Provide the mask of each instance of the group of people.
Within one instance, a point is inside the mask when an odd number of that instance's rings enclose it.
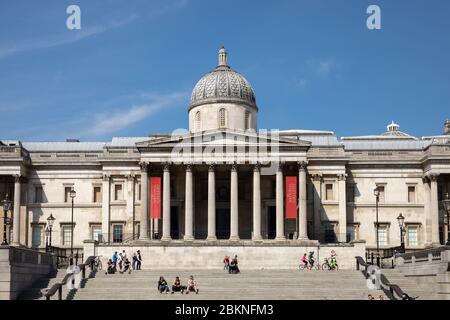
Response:
[[[310,270],[314,268],[316,261],[314,255],[314,251],[310,251],[309,254],[304,253],[304,254],[300,259],[301,263],[303,263],[305,269],[310,269]],[[329,270],[332,270],[337,268],[337,256],[336,252],[332,249],[330,256],[331,257],[324,260],[328,264]]]
[[[158,283],[157,288],[161,295],[164,291],[167,295],[170,291],[172,295],[176,292],[180,292],[182,294],[187,293],[185,294],[189,294],[189,292],[194,292],[197,294],[199,293],[199,289],[198,289],[196,280],[194,279],[193,275],[190,275],[186,286],[182,285],[182,283],[179,277],[177,276],[172,286],[172,290],[171,291],[167,282],[164,278],[163,276],[160,276]]]
[[[124,273],[128,273],[130,274],[132,270],[140,270],[142,263],[142,258],[140,250],[137,250],[137,252],[133,252],[132,261],[131,263],[124,249],[119,254],[116,250],[107,263],[107,269],[105,274],[113,274],[118,271],[123,274]]]
[[[223,261],[224,265],[224,270],[229,270],[227,271],[231,274],[236,274],[240,273],[240,268],[239,270],[237,256],[236,254],[232,260],[231,258],[231,261],[229,256],[225,256]]]

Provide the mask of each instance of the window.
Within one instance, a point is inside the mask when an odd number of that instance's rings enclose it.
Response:
[[[378,229],[378,237],[379,245],[382,246],[387,246],[388,244],[388,226],[386,225],[380,225]]]
[[[357,240],[357,225],[347,225],[347,229],[346,236],[347,242],[353,241]]]
[[[379,202],[385,202],[385,187],[383,186],[377,186],[377,187],[379,191]]]
[[[201,128],[201,116],[200,111],[197,111],[195,115],[195,126],[196,130],[200,130]]]
[[[94,197],[93,202],[96,203],[100,203],[102,199],[101,188],[100,186],[94,186],[93,193],[94,191]]]
[[[123,240],[123,225],[121,224],[114,224],[113,227],[113,242],[116,243],[121,243]]]
[[[407,226],[407,245],[410,246],[418,246],[418,226]]]
[[[114,187],[114,198],[116,201],[120,201],[123,200],[122,184],[115,184]]]
[[[219,128],[225,128],[226,124],[226,110],[223,108],[219,110]]]
[[[35,201],[33,202],[38,203],[42,203],[43,201],[43,187],[41,186],[36,186],[35,189]]]
[[[408,186],[408,202],[411,203],[415,203],[416,201],[416,190],[415,186]]]
[[[71,245],[72,237],[72,226],[68,225],[62,227],[62,245],[65,246],[69,246]]]
[[[33,248],[37,248],[42,246],[44,241],[43,240],[43,234],[44,236],[43,230],[43,226],[41,225],[34,225],[32,228],[32,246]]]
[[[250,127],[250,113],[251,112],[247,111],[245,113],[245,130],[248,130]]]
[[[91,229],[92,233],[92,240],[99,241],[101,241],[102,231],[101,225],[92,225]]]
[[[355,201],[355,186],[353,185],[348,185],[347,188],[346,192],[347,202],[352,203],[356,202]]]
[[[333,200],[334,196],[333,198],[333,184],[327,184],[325,185],[326,193],[326,200]]]
[[[332,243],[336,241],[336,237],[334,228],[334,224],[326,224],[325,227],[325,242]]]
[[[70,193],[73,188],[74,187],[65,187],[64,190],[64,201],[66,202],[70,202],[71,200]]]

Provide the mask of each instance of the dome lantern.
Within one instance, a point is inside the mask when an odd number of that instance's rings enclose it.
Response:
[[[227,61],[227,52],[224,46],[223,45],[219,51],[219,55],[218,56],[219,62],[218,66],[228,66]]]

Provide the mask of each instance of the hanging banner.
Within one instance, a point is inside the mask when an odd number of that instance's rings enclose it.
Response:
[[[286,209],[286,219],[296,219],[297,217],[297,177],[295,176],[286,176]]]
[[[150,202],[149,206],[150,212],[150,218],[153,219],[160,219],[161,217],[161,177],[150,177],[150,186],[149,184],[150,192]]]

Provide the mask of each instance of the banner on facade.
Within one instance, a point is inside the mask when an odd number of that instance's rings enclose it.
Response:
[[[295,176],[286,176],[286,219],[296,219],[297,217],[297,177]]]
[[[150,177],[150,186],[149,184],[150,192],[150,206],[149,204],[150,212],[150,218],[153,219],[160,219],[161,217],[161,177]]]

